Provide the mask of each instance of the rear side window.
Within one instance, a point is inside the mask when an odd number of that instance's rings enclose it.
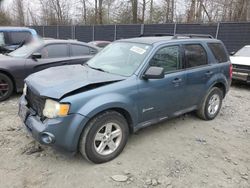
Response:
[[[186,68],[190,68],[195,67],[202,66],[207,64],[207,54],[205,50],[202,46],[203,45],[197,44],[186,44],[188,45],[184,45],[185,54],[186,64]]]
[[[57,58],[66,57],[70,56],[68,54],[68,45],[66,44],[51,44],[41,49],[40,52],[42,54],[42,58]]]
[[[90,50],[89,47],[81,45],[71,45],[72,49],[71,47],[72,55],[73,56],[79,56],[88,55],[90,54]]]
[[[10,44],[19,44],[27,40],[28,42],[31,37],[31,33],[29,32],[23,31],[19,31],[21,32],[8,32],[9,41],[7,42]]]
[[[208,46],[212,52],[214,56],[219,63],[227,62],[228,61],[228,57],[226,53],[225,49],[221,43],[208,43]]]

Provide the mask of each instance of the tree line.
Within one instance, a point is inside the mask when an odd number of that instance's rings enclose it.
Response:
[[[250,21],[250,0],[35,0],[31,1],[27,0],[0,0],[0,25],[69,25],[73,24],[78,25],[107,24],[122,24],[153,23],[170,23],[174,22],[181,23],[199,23],[228,22]]]

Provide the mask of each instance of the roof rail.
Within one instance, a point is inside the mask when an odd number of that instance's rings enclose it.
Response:
[[[172,39],[185,38],[208,38],[212,39],[215,38],[211,35],[207,34],[175,34]]]
[[[170,33],[151,33],[153,34],[147,33],[149,34],[143,34],[139,35],[139,37],[143,37],[156,36],[174,36],[174,34]]]

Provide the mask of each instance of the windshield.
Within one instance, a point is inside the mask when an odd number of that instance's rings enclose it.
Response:
[[[123,76],[131,76],[141,64],[151,48],[151,46],[144,44],[135,43],[123,42],[116,42],[109,45],[100,52],[87,63],[89,67],[103,71]]]
[[[241,56],[246,57],[250,57],[250,46],[245,46],[242,48],[236,53],[235,54],[234,56]]]
[[[37,48],[41,46],[41,41],[33,41],[33,42],[26,44],[12,52],[8,54],[9,56],[16,57],[25,57],[29,55],[34,52]]]

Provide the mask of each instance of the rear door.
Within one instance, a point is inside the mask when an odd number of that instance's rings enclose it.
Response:
[[[165,77],[161,79],[153,80],[155,79],[148,80],[140,79],[139,88],[139,93],[140,99],[138,102],[139,108],[140,114],[141,112],[140,118],[141,116],[140,122],[146,122],[155,119],[164,119],[170,117],[183,108],[183,97],[185,89],[186,76],[182,66],[182,56],[181,49],[179,45],[173,45],[169,46],[165,46],[158,49],[149,62],[149,66],[154,66],[163,67],[165,71]]]
[[[231,63],[228,54],[227,54],[225,46],[220,42],[210,42],[207,44],[209,49],[210,49],[212,53],[214,58],[212,61],[214,69],[213,69],[216,74],[220,73],[225,76],[229,84],[231,82],[230,73],[230,65]]]
[[[89,47],[89,46],[78,44],[70,44],[70,57],[69,64],[83,64],[91,58],[97,53],[98,53],[98,50],[94,48]]]
[[[29,58],[27,61],[26,66],[28,71],[27,73],[28,75],[32,73],[36,72],[52,67],[66,65],[68,64],[70,59],[69,52],[69,45],[66,43],[59,43],[57,44],[49,44],[41,48],[40,50],[36,51],[36,52],[41,54],[43,56],[39,59],[35,59]]]
[[[187,77],[187,85],[185,95],[186,104],[185,108],[196,107],[194,106],[198,105],[202,98],[205,94],[207,90],[206,85],[208,81],[215,73],[211,68],[212,68],[211,63],[209,60],[207,52],[205,49],[205,46],[201,43],[187,43],[189,44],[184,44],[183,47],[185,58],[185,66]]]

